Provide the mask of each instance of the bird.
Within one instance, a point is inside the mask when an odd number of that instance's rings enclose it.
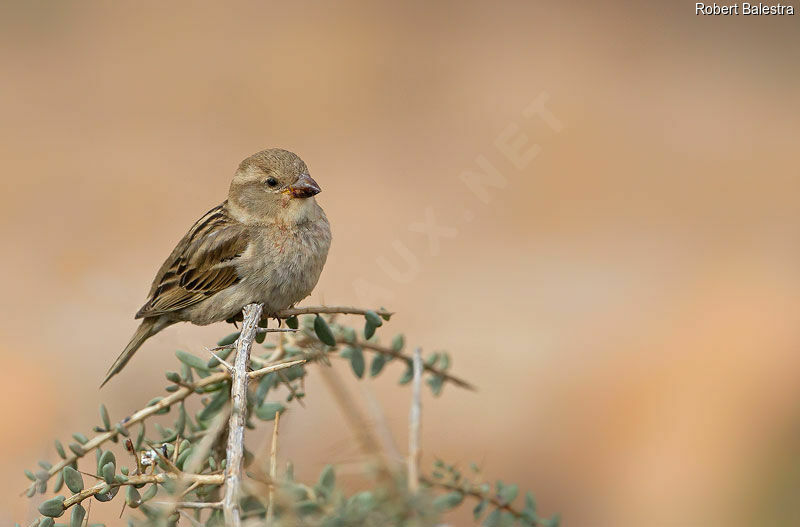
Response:
[[[143,320],[127,345],[108,370],[101,387],[122,369],[146,340],[167,327],[179,322],[206,325],[235,318],[246,304],[263,303],[263,312],[269,316],[291,307],[311,293],[318,281],[327,257],[331,241],[330,223],[315,197],[321,189],[300,157],[288,150],[273,148],[255,153],[242,161],[233,175],[227,199],[197,220],[175,247],[156,274],[145,303],[134,317]]]

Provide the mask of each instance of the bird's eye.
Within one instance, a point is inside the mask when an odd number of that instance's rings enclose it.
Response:
[[[278,182],[274,177],[269,177],[266,182],[270,187],[274,187],[277,186]]]

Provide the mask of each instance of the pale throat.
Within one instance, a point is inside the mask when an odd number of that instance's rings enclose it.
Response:
[[[288,223],[303,223],[315,220],[319,217],[319,208],[314,197],[296,198],[290,199],[287,207],[283,209],[284,213],[282,218]]]
[[[304,223],[318,219],[321,211],[314,197],[304,198],[295,198],[281,196],[281,200],[267,205],[258,204],[253,207],[243,206],[237,202],[238,200],[228,198],[228,210],[232,217],[245,224],[267,224],[272,223],[295,224]]]

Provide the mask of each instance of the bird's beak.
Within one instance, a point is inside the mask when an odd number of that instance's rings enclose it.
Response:
[[[298,198],[309,198],[321,192],[319,185],[307,174],[302,174],[294,184],[288,187],[288,189],[293,197]]]

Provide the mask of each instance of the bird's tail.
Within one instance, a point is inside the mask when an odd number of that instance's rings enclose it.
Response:
[[[117,358],[109,369],[100,387],[101,388],[115,375],[120,372],[143,343],[150,337],[168,325],[163,322],[160,317],[145,318],[137,329],[125,348]]]

